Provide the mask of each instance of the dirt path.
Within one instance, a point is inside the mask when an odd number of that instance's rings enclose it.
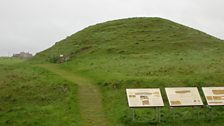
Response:
[[[78,99],[81,115],[83,126],[111,126],[106,119],[106,118],[103,112],[102,101],[101,95],[96,86],[92,84],[91,83],[90,81],[82,77],[68,71],[61,69],[54,65],[48,64],[46,64],[42,65],[38,65],[54,73],[59,75],[67,80],[77,84],[79,88],[78,91]]]

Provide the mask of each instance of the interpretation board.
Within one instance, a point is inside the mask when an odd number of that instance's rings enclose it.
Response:
[[[224,87],[202,87],[202,89],[203,91],[208,105],[213,106],[224,105]]]
[[[129,107],[157,107],[164,106],[163,100],[161,94],[160,89],[158,88],[148,88],[146,89],[126,89],[127,96],[128,100]]]
[[[165,88],[169,103],[169,105],[173,107],[182,106],[198,106],[203,105],[203,103],[201,99],[200,95],[197,88],[195,87],[175,87],[173,88]]]

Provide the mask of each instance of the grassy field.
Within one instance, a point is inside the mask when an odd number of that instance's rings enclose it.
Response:
[[[90,57],[86,58],[80,58],[60,66],[69,71],[73,70],[73,72],[92,79],[101,89],[104,99],[103,98],[106,113],[113,123],[119,125],[146,125],[150,124],[154,125],[158,124],[155,117],[155,109],[136,109],[137,119],[133,124],[132,119],[132,110],[128,108],[125,90],[127,88],[141,88],[143,87],[148,88],[152,87],[153,88],[157,87],[161,88],[166,107],[161,108],[161,120],[160,125],[193,125],[195,124],[204,126],[205,125],[223,125],[223,107],[212,107],[212,109],[206,107],[200,108],[179,108],[169,109],[164,89],[164,87],[192,86],[199,87],[201,95],[203,97],[200,87],[205,86],[224,86],[224,75],[223,60],[220,56],[218,62],[208,57],[202,59],[201,57],[186,61],[181,61],[175,60],[171,63],[163,63],[161,59],[165,60],[170,60],[170,56],[166,59],[162,56],[152,59],[154,60],[137,58],[136,59],[127,57],[126,60],[121,59],[110,56],[104,59],[102,58],[91,59]],[[139,67],[141,63],[141,69],[135,67]],[[203,99],[205,104],[206,104],[205,99]],[[89,65],[92,63],[96,65]],[[139,65],[133,65],[133,63],[137,64]],[[189,59],[190,57],[184,57]]]
[[[81,125],[81,123],[76,94],[77,94],[77,85],[73,83],[67,81],[63,79],[56,75],[49,72],[44,69],[28,64],[19,59],[5,58],[0,58],[0,125],[3,126],[60,126],[64,125],[71,126],[77,126]]]
[[[29,63],[58,63],[60,60],[59,55],[62,54],[70,59],[69,61],[58,65],[59,68],[73,73],[88,79],[91,79],[94,84],[99,87],[102,94],[103,108],[106,115],[109,119],[111,123],[117,126],[131,126],[158,125],[171,126],[175,125],[186,126],[196,125],[203,126],[220,126],[224,125],[224,121],[223,113],[224,107],[208,107],[204,106],[200,108],[195,107],[181,108],[169,108],[165,94],[164,87],[194,86],[199,88],[202,95],[200,87],[205,86],[224,86],[224,41],[211,36],[202,32],[176,23],[171,21],[159,18],[132,18],[106,22],[91,26],[57,43],[51,48],[37,54]],[[135,119],[133,122],[133,110],[128,108],[125,90],[127,88],[140,88],[144,87],[148,88],[153,87],[157,87],[161,88],[162,93],[166,107],[160,108],[161,122],[156,116],[157,110],[153,108],[139,109],[135,109]],[[206,103],[204,97],[203,102]]]

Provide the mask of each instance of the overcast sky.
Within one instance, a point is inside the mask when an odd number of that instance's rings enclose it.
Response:
[[[132,17],[161,17],[198,29],[221,39],[224,39],[224,16],[223,12],[224,2],[223,0],[0,0],[0,56],[6,56],[23,51],[30,52],[34,54],[48,48],[58,41],[90,25],[111,20]]]

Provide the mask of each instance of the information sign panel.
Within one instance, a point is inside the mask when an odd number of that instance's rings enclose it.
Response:
[[[224,105],[224,87],[202,87],[202,89],[203,91],[208,105],[213,106]]]
[[[128,100],[129,107],[157,107],[164,106],[163,100],[161,94],[160,89],[158,88],[148,88],[146,89],[126,89],[127,96]]]
[[[201,99],[200,95],[197,88],[195,87],[175,87],[173,88],[165,88],[169,103],[169,105],[174,107],[175,106],[194,106],[203,105],[203,103]]]

